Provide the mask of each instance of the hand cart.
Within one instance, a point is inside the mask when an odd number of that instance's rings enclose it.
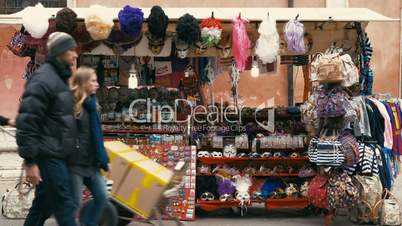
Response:
[[[105,207],[104,213],[99,222],[99,226],[125,226],[131,223],[137,223],[148,224],[158,226],[164,226],[162,219],[162,213],[168,204],[169,198],[176,195],[179,188],[183,182],[182,179],[186,171],[187,167],[187,163],[183,161],[179,161],[174,169],[174,175],[171,181],[163,193],[157,206],[154,207],[152,216],[148,219],[141,219],[136,216],[135,210],[132,209],[126,206],[111,196],[110,201],[106,208]],[[85,201],[80,211],[81,214],[85,214],[85,212],[90,206],[94,204],[88,193],[84,197]],[[181,226],[185,224],[178,220],[177,216],[171,216],[173,221],[175,222],[177,226]],[[110,185],[108,190],[110,191]]]

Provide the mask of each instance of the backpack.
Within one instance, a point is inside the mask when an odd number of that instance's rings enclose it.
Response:
[[[310,203],[316,207],[325,209],[328,208],[327,192],[328,182],[328,178],[319,174],[317,174],[311,181],[308,190],[307,196]]]

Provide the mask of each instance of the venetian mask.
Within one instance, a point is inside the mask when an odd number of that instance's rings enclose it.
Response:
[[[223,156],[222,152],[219,152],[215,151],[211,153],[211,156],[215,158],[221,158]]]
[[[250,202],[250,194],[248,192],[242,191],[243,192],[239,192],[236,194],[236,198],[239,202],[240,200],[240,205],[242,206]]]
[[[233,198],[234,197],[230,194],[224,194],[220,196],[219,199],[221,202],[231,201]]]
[[[176,48],[176,53],[177,57],[183,59],[187,57],[189,49],[189,44],[184,42],[180,40],[177,40],[175,44]]]
[[[212,193],[208,192],[204,192],[201,196],[200,199],[204,201],[211,201],[215,199],[214,195]]]
[[[210,157],[210,153],[206,151],[201,151],[197,153],[197,157],[199,158]]]
[[[287,197],[296,197],[298,193],[298,189],[296,184],[292,183],[290,183],[286,188],[285,190]]]
[[[219,56],[222,58],[226,58],[230,57],[231,53],[232,45],[231,35],[230,31],[223,31],[221,37],[221,39],[219,43],[216,47],[218,50]]]
[[[263,158],[268,158],[272,157],[272,153],[270,152],[265,152],[260,156]]]
[[[307,197],[308,195],[309,182],[307,181],[305,181],[302,185],[300,189],[300,193],[302,197]]]
[[[194,45],[196,49],[195,48],[195,52],[197,55],[201,55],[206,52],[208,47],[207,48],[207,44],[200,41],[194,44]]]
[[[165,38],[157,38],[153,36],[152,35],[150,32],[147,32],[146,35],[148,39],[148,47],[151,52],[155,55],[156,55],[160,54],[163,48],[165,42]]]
[[[236,148],[233,145],[229,144],[231,145],[226,145],[223,150],[223,156],[227,158],[231,158],[236,157],[237,152]]]

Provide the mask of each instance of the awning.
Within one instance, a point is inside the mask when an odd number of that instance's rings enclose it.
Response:
[[[251,21],[261,21],[269,12],[270,17],[274,18],[278,21],[287,21],[299,15],[299,20],[307,22],[324,21],[329,21],[329,20],[342,22],[357,21],[363,22],[376,21],[399,21],[399,19],[393,19],[366,8],[162,8],[172,21],[179,18],[184,14],[189,13],[199,19],[203,19],[211,16],[212,12],[214,12],[214,17],[225,20],[230,20],[240,14],[242,18],[246,18]],[[32,7],[27,7],[23,10],[12,15],[0,15],[0,24],[21,24],[23,15],[29,12]],[[85,18],[89,12],[89,8],[72,8],[78,14],[78,18]],[[46,8],[46,12],[50,18],[58,12],[62,8]],[[116,15],[116,19],[121,8],[107,8],[110,14]],[[150,8],[141,8],[146,16],[150,14]]]

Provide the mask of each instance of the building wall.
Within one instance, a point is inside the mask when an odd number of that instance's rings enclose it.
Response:
[[[374,92],[379,93],[389,93],[393,96],[399,96],[400,80],[400,41],[401,25],[399,21],[396,22],[370,22],[367,28],[367,31],[372,43],[374,50],[372,65],[375,75]],[[0,27],[0,104],[0,114],[12,117],[16,115],[19,98],[23,90],[24,82],[21,77],[28,59],[22,59],[14,56],[4,47],[15,30],[10,27]],[[278,66],[276,73],[267,75],[254,80],[246,73],[242,78],[239,85],[240,96],[247,97],[267,99],[274,97],[277,105],[287,105],[287,78],[285,66]],[[192,0],[171,0],[167,1],[157,0],[137,0],[135,2],[137,7],[150,7],[156,4],[166,7],[287,7],[287,0],[273,0],[269,1],[253,0],[239,0],[235,1],[211,0],[196,1]],[[372,1],[358,0],[349,0],[349,7],[366,7],[389,17],[396,18],[400,18],[401,10],[401,5],[400,1],[394,0]],[[77,7],[87,7],[93,4],[100,4],[111,7],[121,7],[127,4],[133,4],[132,0],[76,0],[75,2]],[[299,103],[302,99],[303,85],[303,75],[301,69],[295,68],[295,101]],[[327,0],[295,0],[295,7],[325,7]],[[217,79],[215,89],[218,93],[224,90],[229,92],[230,88],[229,78],[227,74]],[[255,101],[249,100],[249,103],[256,104],[260,101]]]
[[[400,62],[400,45],[401,43],[400,39],[401,29],[400,21],[394,22],[373,22],[369,23],[366,29],[374,50],[372,61],[372,66],[375,78],[374,81],[374,92],[379,93],[389,93],[395,96],[400,96],[399,89],[401,85],[400,76],[401,67]],[[351,7],[366,7],[391,18],[400,18],[401,14],[401,1],[397,0],[369,1],[361,0],[350,0],[349,5]]]
[[[15,117],[17,112],[19,103],[19,99],[22,93],[24,87],[25,81],[21,78],[28,60],[27,58],[16,57],[12,52],[8,50],[6,46],[9,41],[16,30],[13,26],[0,26],[0,115],[8,117]]]

